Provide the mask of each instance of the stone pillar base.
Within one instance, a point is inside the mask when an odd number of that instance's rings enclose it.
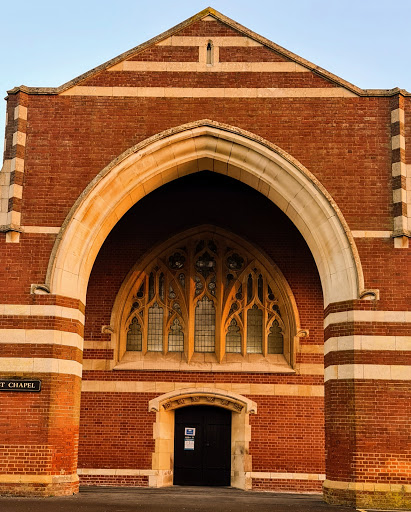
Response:
[[[323,492],[324,500],[328,503],[338,505],[345,505],[376,509],[411,509],[411,485],[380,483],[343,482],[326,480],[323,485]]]
[[[4,474],[0,476],[0,496],[62,496],[75,494],[79,492],[79,480],[77,474],[69,475],[26,475]]]

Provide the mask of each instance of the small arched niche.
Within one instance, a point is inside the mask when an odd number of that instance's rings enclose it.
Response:
[[[291,289],[279,268],[259,249],[229,231],[209,225],[204,225],[183,232],[150,250],[131,270],[122,285],[114,303],[111,324],[114,328],[112,339],[117,350],[116,363],[118,369],[200,370],[217,371],[242,371],[293,372],[300,328],[298,311]]]

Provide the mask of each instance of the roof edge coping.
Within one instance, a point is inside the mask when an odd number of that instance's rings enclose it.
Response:
[[[56,95],[67,90],[93,75],[98,73],[124,60],[133,55],[145,50],[159,42],[172,36],[177,32],[208,15],[210,15],[223,22],[240,32],[286,57],[309,69],[320,76],[341,86],[360,96],[392,96],[396,94],[401,94],[404,96],[411,96],[411,93],[403,89],[396,87],[392,89],[362,89],[349,82],[301,57],[273,42],[247,28],[211,7],[207,7],[193,16],[145,42],[127,51],[57,87],[30,87],[21,85],[7,91],[9,95],[21,92],[36,95]]]

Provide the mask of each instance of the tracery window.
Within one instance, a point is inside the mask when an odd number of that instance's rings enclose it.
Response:
[[[272,269],[268,268],[266,258],[260,258],[242,246],[214,232],[204,232],[186,238],[148,260],[137,276],[132,291],[131,305],[125,321],[126,347],[127,352],[139,352],[143,355],[156,352],[166,355],[170,353],[181,353],[188,362],[195,353],[214,353],[219,361],[229,354],[241,354],[244,358],[256,353],[266,357],[270,354],[289,354],[290,334],[289,314]]]

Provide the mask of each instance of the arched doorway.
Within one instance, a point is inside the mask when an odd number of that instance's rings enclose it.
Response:
[[[204,482],[204,478],[212,478],[215,483],[210,485],[228,485],[242,489],[250,489],[252,464],[249,449],[251,437],[250,415],[257,414],[257,403],[240,394],[215,387],[211,388],[199,386],[195,388],[184,388],[168,393],[163,394],[149,402],[149,411],[156,413],[156,421],[154,425],[155,449],[153,456],[153,469],[156,473],[152,480],[152,487],[161,487],[175,484],[174,478],[175,460],[175,449],[184,448],[185,428],[197,428],[192,425],[202,423],[203,437],[198,459],[202,467],[197,469],[196,482]],[[218,435],[222,424],[225,431],[225,438],[222,443],[225,450],[222,460],[217,456],[218,470],[213,471],[213,465],[215,461],[207,459],[206,446],[207,442],[204,437],[204,432],[213,436]],[[177,464],[186,469],[190,468],[191,459],[181,461],[177,460]],[[219,417],[213,424],[213,417],[204,413],[217,410]],[[176,484],[183,482],[187,474],[179,474]],[[220,449],[219,441],[213,440],[215,450]],[[192,434],[187,434],[188,440],[192,441]],[[198,441],[194,438],[194,450]],[[190,485],[190,481],[185,480],[186,485]],[[201,485],[192,481],[191,485]],[[217,426],[217,432],[211,432]],[[190,418],[193,410],[195,414]],[[203,417],[208,415],[208,420]],[[195,413],[196,407],[199,413]],[[184,423],[190,421],[190,425]]]
[[[267,197],[283,211],[299,230],[310,249],[315,260],[321,280],[325,305],[340,302],[357,300],[364,292],[362,272],[354,241],[341,213],[325,189],[303,166],[272,144],[244,131],[207,121],[202,121],[161,134],[131,149],[113,162],[96,177],[74,206],[63,227],[54,248],[50,262],[46,285],[53,293],[85,301],[88,279],[97,254],[112,228],[132,206],[151,191],[181,176],[205,170],[228,175],[252,187]],[[158,475],[157,485],[167,485],[170,475],[164,463],[165,458],[162,452],[158,469],[164,476]],[[247,471],[241,471],[238,478],[244,482],[240,486],[246,489]],[[334,381],[331,375],[329,387],[334,386]]]
[[[213,486],[229,486],[231,481],[231,412],[223,408],[204,405],[200,406],[192,405],[175,410],[174,455],[174,466],[173,481],[174,485]]]

